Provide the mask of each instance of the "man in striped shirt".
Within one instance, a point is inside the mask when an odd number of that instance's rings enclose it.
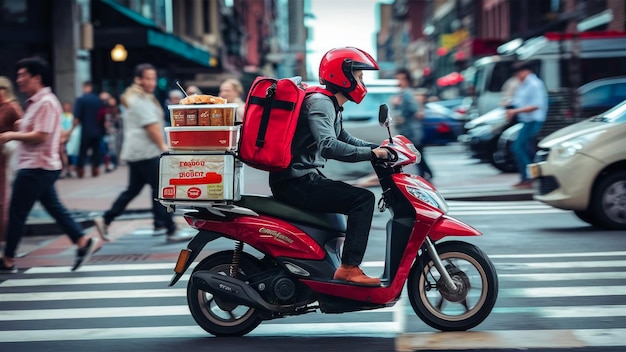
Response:
[[[47,62],[39,58],[27,58],[17,62],[17,87],[28,96],[25,113],[19,124],[19,131],[11,131],[0,134],[0,145],[12,140],[20,141],[17,151],[18,156],[17,173],[13,185],[4,255],[0,263],[0,273],[13,273],[17,272],[14,260],[27,218],[36,201],[40,201],[45,209],[78,247],[76,259],[72,271],[78,269],[91,255],[97,247],[98,239],[85,236],[82,229],[72,218],[67,210],[59,201],[54,185],[62,167],[59,151],[61,129],[60,122],[62,110],[60,102],[49,86],[50,74]]]

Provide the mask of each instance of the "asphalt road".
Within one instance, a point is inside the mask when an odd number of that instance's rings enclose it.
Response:
[[[500,291],[498,302],[488,319],[470,332],[441,334],[428,327],[415,316],[405,296],[393,307],[379,311],[360,312],[337,315],[311,314],[264,322],[248,336],[241,338],[213,338],[196,326],[186,306],[184,281],[168,289],[173,258],[183,245],[169,244],[139,228],[97,252],[92,263],[74,274],[65,266],[37,267],[3,279],[0,285],[0,350],[47,351],[88,350],[95,351],[162,351],[179,350],[269,351],[292,349],[303,351],[339,351],[350,350],[373,351],[444,350],[513,351],[537,343],[546,345],[529,351],[544,351],[547,346],[565,351],[623,351],[626,347],[622,337],[626,327],[624,300],[626,296],[626,248],[621,233],[592,229],[569,213],[555,210],[534,202],[451,202],[451,214],[481,230],[485,236],[466,239],[481,247],[492,259],[499,273]],[[366,272],[375,275],[380,272],[383,255],[382,226],[387,219],[381,214],[376,217],[364,265]],[[156,255],[146,260],[109,261],[113,256],[137,254],[141,250]],[[232,249],[232,242],[218,239],[209,250]]]

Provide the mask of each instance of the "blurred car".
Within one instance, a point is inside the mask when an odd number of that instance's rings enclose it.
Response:
[[[540,149],[535,156],[536,162],[528,166],[529,176],[538,181],[538,193],[534,194],[535,199],[560,209],[572,210],[582,220],[595,226],[604,228],[626,230],[626,99],[623,102],[607,112],[556,131],[540,141],[538,145]]]
[[[350,132],[355,137],[374,143],[379,143],[388,137],[387,130],[378,124],[378,118],[379,106],[382,104],[388,104],[390,111],[390,115],[393,122],[393,112],[391,106],[390,101],[393,96],[399,94],[400,90],[398,86],[374,86],[368,85],[368,93],[360,104],[356,104],[352,102],[347,102],[344,106],[344,110],[342,114],[344,128]],[[462,133],[464,121],[461,115],[447,108],[436,110],[431,107],[426,106],[424,111],[425,117],[423,121],[424,129],[424,134],[423,143],[426,145],[444,145],[457,140],[458,135]],[[392,133],[397,134],[396,130],[392,128]]]
[[[464,126],[466,132],[458,137],[458,141],[465,145],[470,154],[470,157],[478,159],[482,162],[489,162],[494,164],[493,155],[497,148],[498,141],[503,131],[513,124],[506,120],[506,113],[504,107],[498,107],[481,116],[467,122]]]
[[[450,114],[449,110],[459,114],[459,118],[468,121],[468,112],[472,104],[472,99],[468,97],[460,97],[460,98],[432,101],[425,104],[427,108],[446,114]]]
[[[504,172],[517,172],[511,149],[512,143],[517,137],[520,126],[506,122],[504,109],[499,107],[465,124],[467,132],[459,137],[459,141],[465,144],[471,156],[484,162],[488,162],[498,169]],[[580,119],[594,116],[611,108],[626,98],[626,77],[613,77],[590,82],[578,88],[581,101]],[[547,121],[539,134],[545,136],[564,125],[577,121],[568,118],[572,113],[569,107],[556,118],[560,121]],[[558,96],[551,95],[549,105],[553,106],[558,105]]]

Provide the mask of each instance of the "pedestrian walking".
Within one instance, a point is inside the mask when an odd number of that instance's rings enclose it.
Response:
[[[26,103],[27,107],[19,125],[19,131],[8,131],[0,134],[0,145],[12,141],[19,141],[17,149],[19,159],[17,163],[18,170],[13,185],[9,214],[6,245],[4,249],[4,255],[0,263],[0,273],[16,273],[15,254],[23,233],[26,220],[36,201],[40,202],[44,208],[56,221],[78,248],[72,271],[76,270],[88,260],[97,247],[98,239],[85,236],[82,228],[75,222],[57,197],[55,182],[58,178],[62,167],[59,152],[61,133],[60,121],[62,109],[61,104],[49,86],[50,72],[47,62],[40,58],[26,58],[17,62],[17,83],[19,90],[28,96]]]
[[[62,168],[60,178],[71,177],[73,176],[74,168],[75,164],[71,164],[69,156],[67,150],[67,144],[73,131],[74,127],[74,117],[72,111],[72,106],[70,102],[63,102],[62,106],[63,110],[61,117],[61,126],[62,130],[59,151],[62,163]]]
[[[412,87],[413,85],[411,73],[408,69],[397,69],[395,77],[401,90],[400,94],[392,98],[391,104],[396,114],[398,129],[399,133],[408,138],[414,145],[421,155],[421,159],[417,166],[418,168],[418,174],[428,180],[432,179],[433,173],[426,161],[424,154],[424,147],[423,143],[424,129],[422,121],[425,117],[424,112],[424,106],[425,102],[418,102],[415,98]]]
[[[230,79],[227,79],[221,83],[219,91],[219,96],[227,100],[227,103],[239,104],[237,105],[234,122],[241,123],[243,118],[244,113],[245,103],[243,99],[243,87],[240,81],[231,77]]]
[[[547,91],[543,82],[533,73],[532,68],[533,62],[525,61],[521,61],[514,64],[513,68],[516,76],[521,82],[515,90],[513,97],[513,108],[507,109],[506,114],[507,118],[510,122],[514,117],[523,125],[518,135],[517,139],[513,142],[512,149],[520,175],[520,180],[517,184],[513,185],[516,188],[532,188],[532,180],[527,177],[526,167],[531,161],[534,155],[535,138],[543,125],[546,118],[548,107],[548,100]]]
[[[165,115],[164,122],[164,127],[169,127],[172,125],[171,120],[171,112],[168,108],[169,105],[176,105],[180,104],[180,100],[184,98],[183,92],[179,89],[175,89],[168,92],[168,97],[165,101],[164,106]]]
[[[122,95],[121,100],[126,109],[123,117],[124,131],[124,140],[120,157],[125,160],[129,167],[129,180],[127,189],[120,194],[109,209],[101,216],[95,219],[95,224],[103,239],[108,240],[108,228],[113,220],[124,212],[127,206],[141,191],[146,184],[151,187],[152,209],[155,231],[159,231],[162,225],[165,229],[168,241],[187,241],[193,237],[179,231],[173,219],[173,214],[168,212],[166,208],[156,200],[159,189],[159,166],[160,154],[168,150],[163,137],[163,122],[164,110],[154,94],[156,88],[157,78],[155,66],[146,63],[138,65],[135,69],[134,82]]]
[[[10,181],[12,178],[13,170],[11,166],[11,162],[18,142],[8,142],[2,146],[2,153],[0,153],[0,242],[6,238],[6,229],[8,221],[9,198],[10,192]],[[1,76],[0,79],[0,133],[8,131],[12,131],[16,130],[16,123],[22,116],[23,112],[13,92],[13,86],[11,82],[7,77]]]
[[[119,164],[118,160],[119,154],[117,150],[120,127],[121,116],[119,107],[117,103],[117,99],[107,92],[104,96],[101,92],[101,99],[103,99],[104,106],[100,110],[98,119],[100,120],[104,128],[104,135],[102,141],[102,148],[105,170],[107,172],[111,172],[115,170]]]
[[[425,93],[420,93],[416,95],[416,100],[418,104],[419,108],[416,116],[422,126],[422,139],[418,145],[415,145],[416,149],[419,151],[421,156],[420,161],[417,165],[418,169],[418,174],[422,177],[431,182],[434,177],[434,174],[430,166],[427,162],[427,159],[425,155],[425,144],[423,141],[425,133],[424,128],[422,121],[423,121],[425,117],[425,113],[426,105],[428,99]]]
[[[99,176],[99,169],[102,163],[102,139],[104,134],[103,123],[98,119],[100,110],[104,105],[99,96],[93,93],[93,84],[89,81],[83,82],[83,95],[76,100],[74,111],[74,117],[81,126],[81,141],[79,154],[77,164],[77,171],[79,179],[85,176],[85,165],[90,151],[89,161],[91,165],[93,178]]]

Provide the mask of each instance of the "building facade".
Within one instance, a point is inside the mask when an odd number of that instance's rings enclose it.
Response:
[[[0,74],[15,78],[14,63],[21,58],[37,55],[49,61],[53,70],[53,88],[62,101],[73,101],[79,94],[83,81],[91,80],[98,91],[104,90],[118,96],[132,80],[133,69],[138,63],[149,62],[157,67],[159,76],[158,93],[164,96],[166,91],[176,87],[175,82],[180,81],[183,85],[196,84],[208,93],[216,94],[221,80],[231,77],[239,78],[246,83],[258,74],[298,74],[301,69],[306,44],[306,32],[303,25],[304,0],[59,0],[53,1],[14,0],[0,2],[0,45],[4,49],[0,59]]]

